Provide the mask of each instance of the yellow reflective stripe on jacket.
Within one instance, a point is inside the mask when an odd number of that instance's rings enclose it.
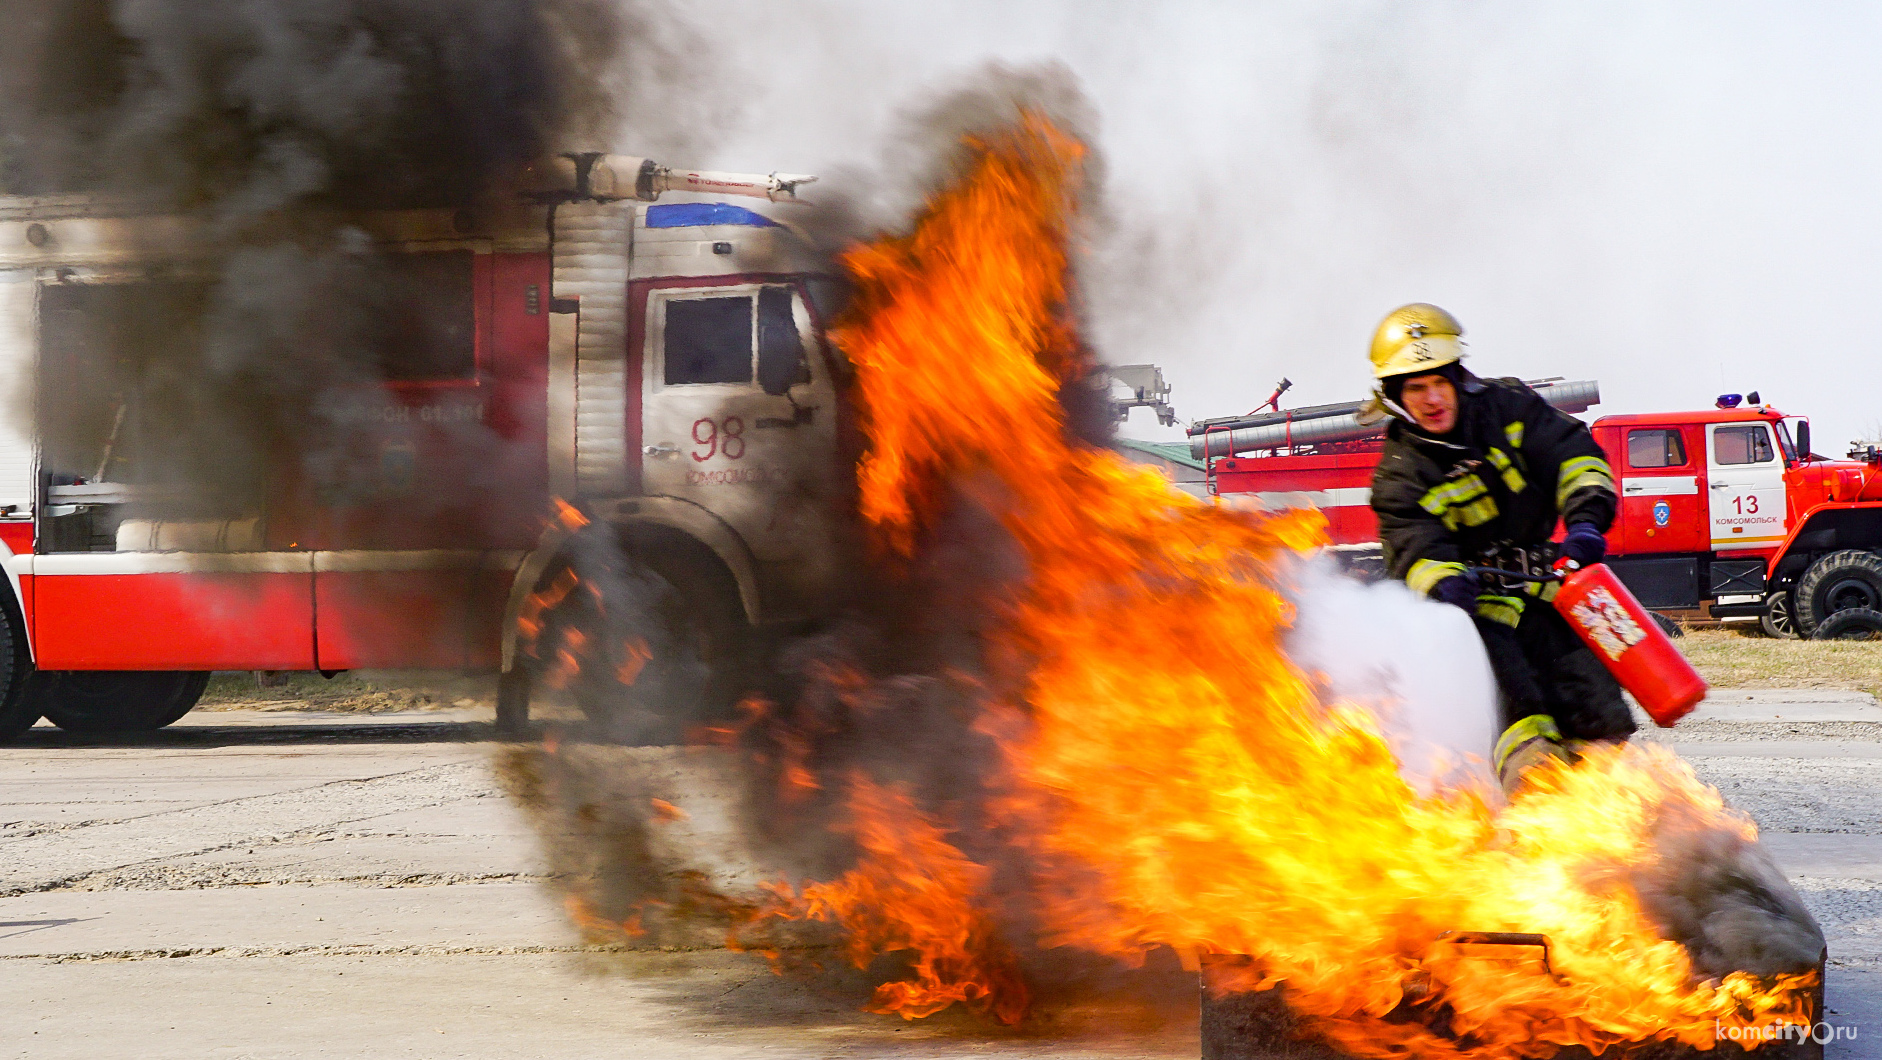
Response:
[[[1420,506],[1433,515],[1442,516],[1447,508],[1468,503],[1488,493],[1487,489],[1479,478],[1472,473],[1443,482],[1427,491],[1420,500]]]
[[[1487,495],[1469,504],[1452,508],[1443,519],[1448,529],[1455,530],[1460,525],[1470,527],[1481,525],[1497,517],[1498,510],[1493,500]]]
[[[1465,574],[1465,566],[1461,563],[1421,559],[1414,562],[1408,570],[1405,581],[1409,588],[1428,597],[1438,584],[1449,577]]]
[[[1561,733],[1554,719],[1547,715],[1538,714],[1525,717],[1510,725],[1499,738],[1494,749],[1494,767],[1499,773],[1510,756],[1516,749],[1532,740],[1540,738],[1561,741]]]
[[[1558,509],[1565,505],[1568,498],[1582,488],[1599,487],[1614,491],[1614,482],[1610,466],[1603,458],[1589,456],[1574,457],[1563,462],[1560,469],[1556,494],[1556,501]]]
[[[1561,583],[1556,581],[1541,583],[1530,582],[1523,585],[1523,590],[1527,595],[1538,598],[1546,602],[1553,602],[1561,587]]]
[[[1524,432],[1524,424],[1519,420],[1506,425],[1504,430],[1506,437],[1513,448],[1521,449]]]
[[[1475,612],[1478,616],[1513,628],[1517,626],[1522,616],[1524,601],[1519,597],[1484,594],[1477,597]]]
[[[1420,500],[1420,507],[1441,519],[1447,530],[1454,531],[1460,526],[1477,526],[1496,518],[1498,510],[1482,481],[1475,475],[1468,474],[1439,485],[1428,491]]]
[[[1526,486],[1525,480],[1508,455],[1500,449],[1491,447],[1487,454],[1489,460],[1501,473],[1503,481],[1511,493],[1520,493]]]

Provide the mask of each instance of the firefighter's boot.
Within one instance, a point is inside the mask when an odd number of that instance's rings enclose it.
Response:
[[[1572,763],[1576,758],[1564,745],[1560,731],[1553,718],[1543,713],[1522,718],[1507,728],[1497,742],[1494,758],[1500,784],[1507,795],[1514,796],[1524,787],[1526,774],[1535,767],[1550,762]]]

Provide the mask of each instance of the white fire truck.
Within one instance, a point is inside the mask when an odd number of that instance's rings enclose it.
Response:
[[[174,367],[199,363],[201,306],[227,297],[239,274],[210,275],[204,220],[82,198],[0,198],[0,537],[0,737],[15,735],[40,716],[80,731],[142,730],[169,724],[192,707],[212,671],[501,667],[503,720],[526,717],[528,690],[516,629],[526,598],[556,570],[571,530],[544,515],[564,497],[673,588],[700,629],[745,632],[803,617],[836,578],[832,491],[840,490],[838,360],[821,335],[831,285],[780,203],[813,177],[686,172],[620,155],[558,159],[537,196],[489,209],[362,212],[343,221],[370,242],[411,340],[382,353],[372,378],[320,394],[325,422],[368,427],[339,490],[304,453],[267,454],[265,490],[238,505],[201,497],[128,440],[174,384]]]

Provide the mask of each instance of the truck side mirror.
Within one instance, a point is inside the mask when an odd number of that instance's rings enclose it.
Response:
[[[787,287],[762,287],[758,296],[758,337],[757,380],[765,393],[774,396],[787,396],[792,386],[809,381],[809,373],[793,312],[793,291]]]
[[[1800,461],[1808,460],[1811,452],[1811,432],[1809,420],[1800,420],[1796,426],[1796,444],[1798,451],[1798,457]]]

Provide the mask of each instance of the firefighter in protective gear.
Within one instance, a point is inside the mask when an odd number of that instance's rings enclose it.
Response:
[[[1581,565],[1600,561],[1618,503],[1611,470],[1587,426],[1554,408],[1516,379],[1480,379],[1462,366],[1462,326],[1442,308],[1418,302],[1393,311],[1380,325],[1373,340],[1374,407],[1391,418],[1371,491],[1388,573],[1418,592],[1468,611],[1479,631],[1499,686],[1503,729],[1492,760],[1506,789],[1515,790],[1527,768],[1547,758],[1569,758],[1578,742],[1627,739],[1635,727],[1617,682],[1549,603],[1557,587],[1554,583],[1513,588],[1473,576],[1468,566],[1510,566],[1512,558],[1552,558],[1550,538],[1559,517],[1569,528],[1560,552]]]

